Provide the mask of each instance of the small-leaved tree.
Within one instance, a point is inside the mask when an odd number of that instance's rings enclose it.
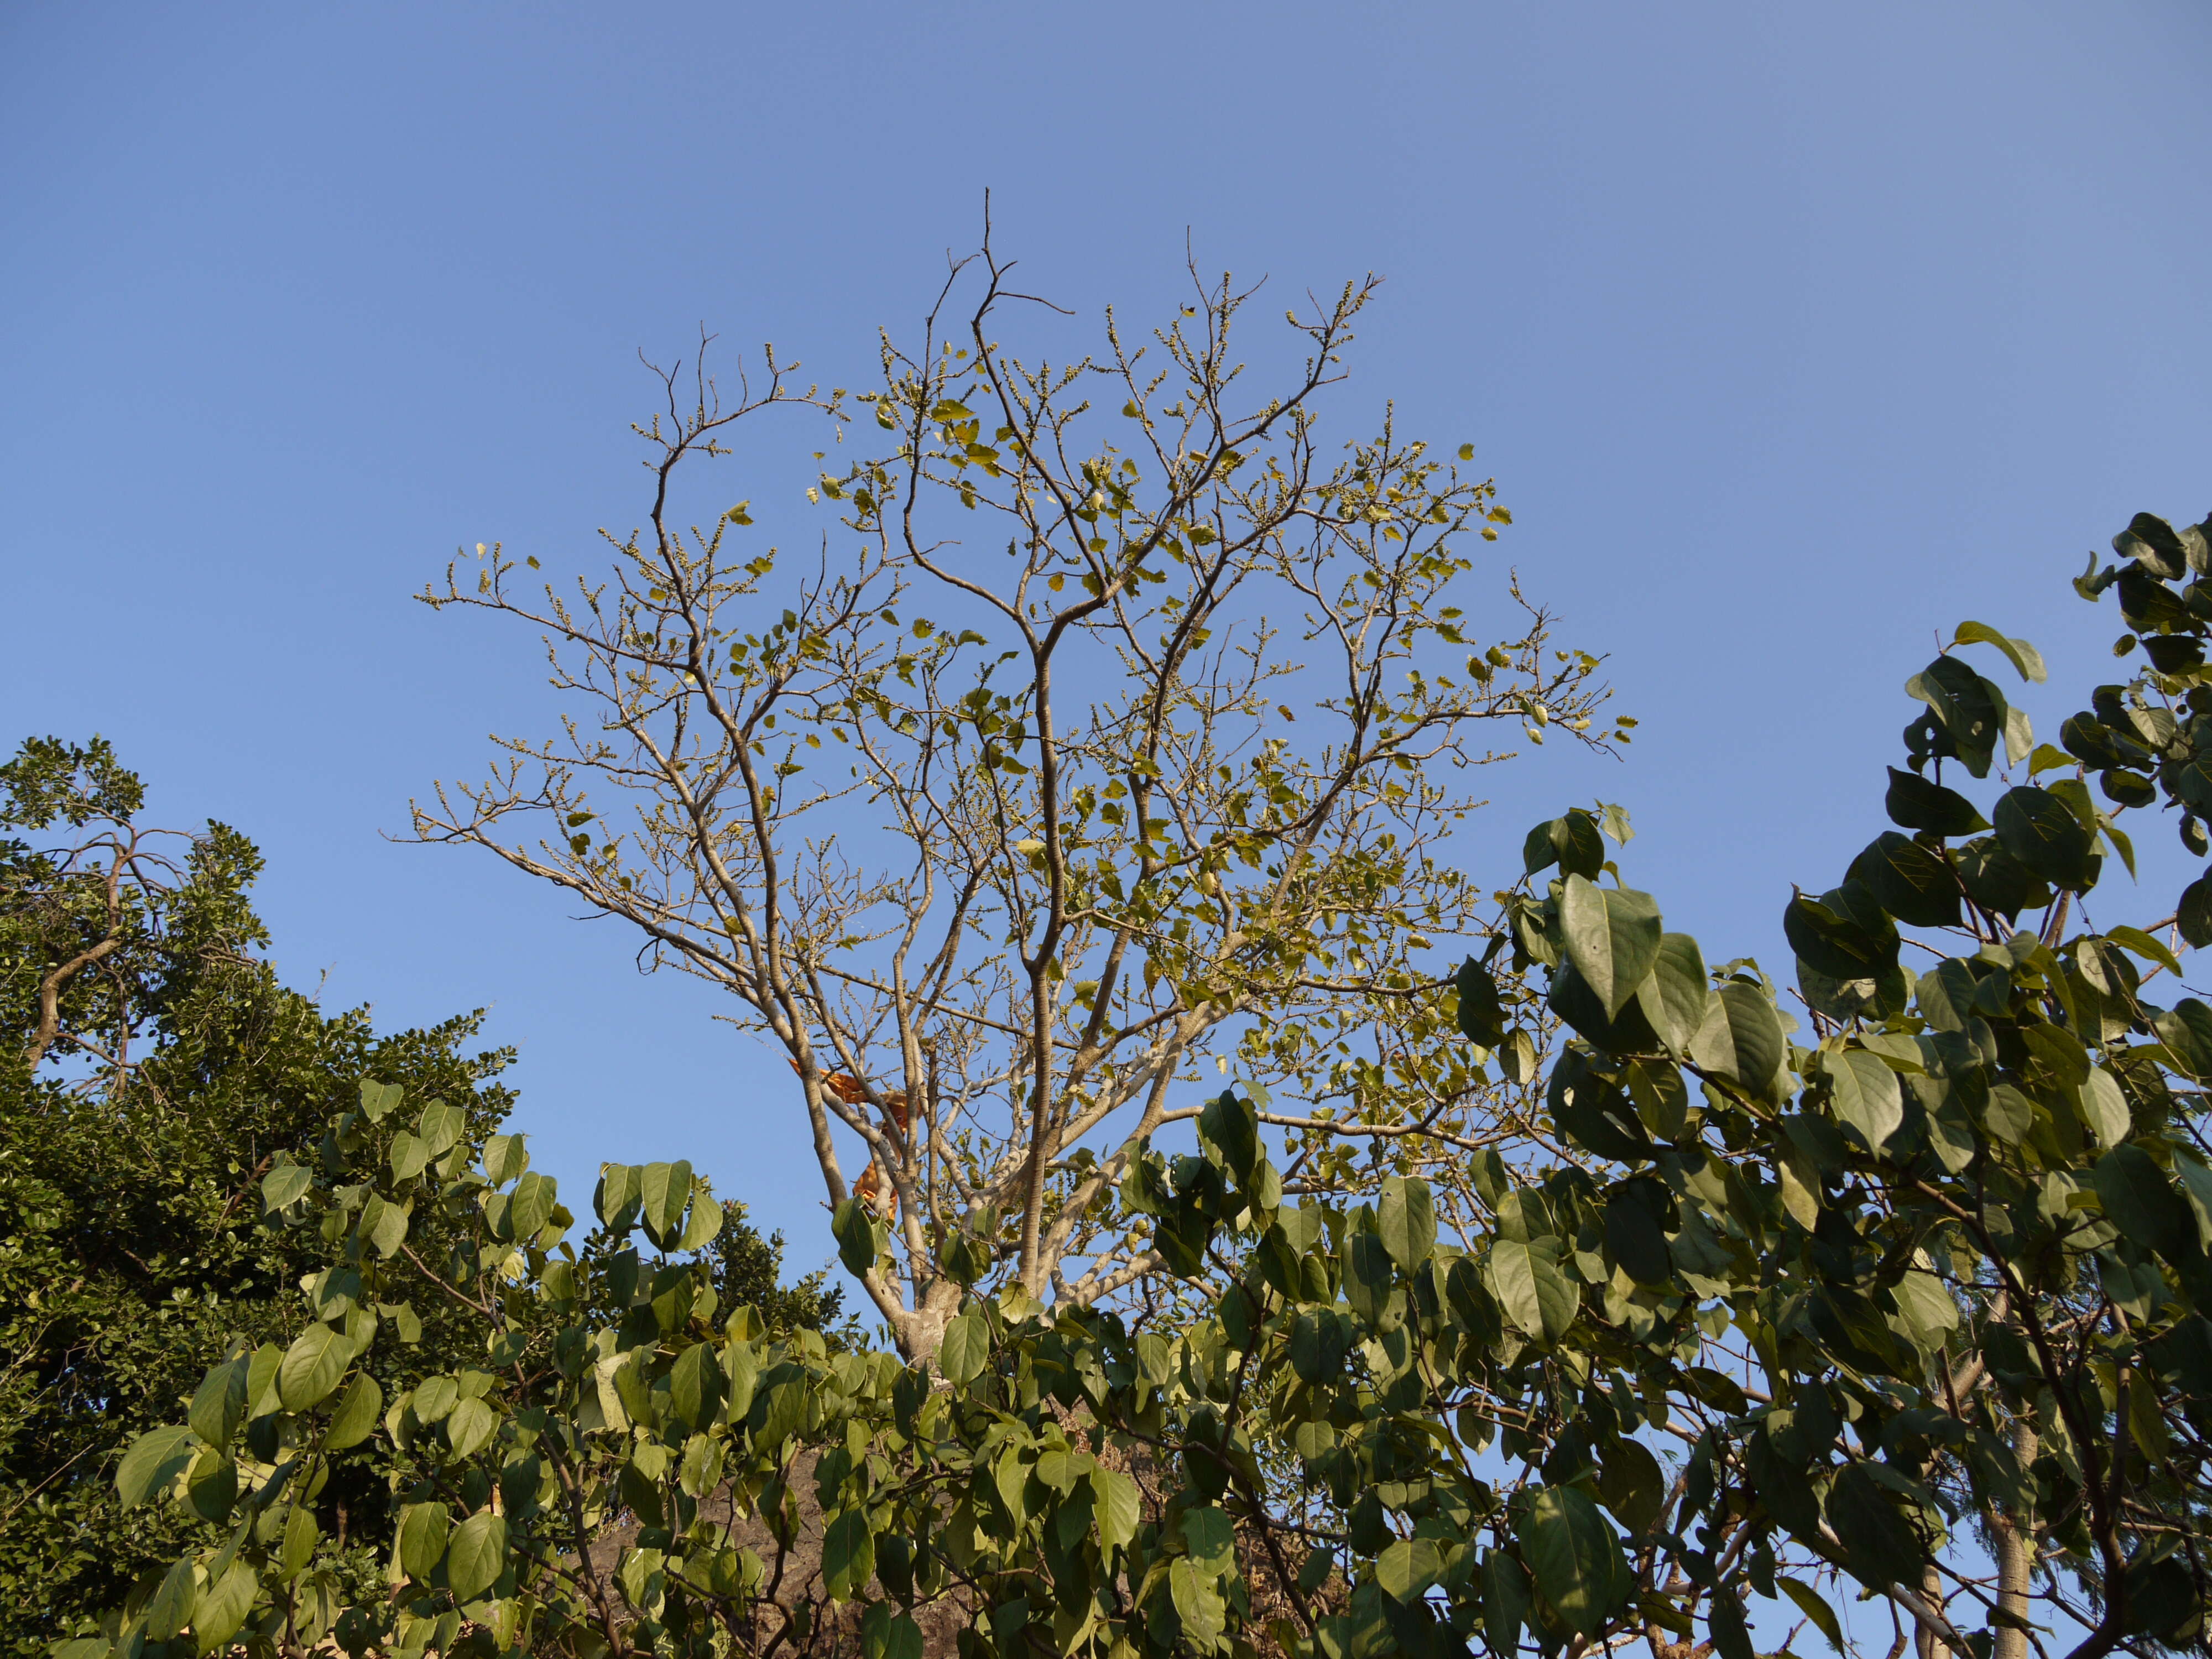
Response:
[[[1250,389],[1231,340],[1248,295],[1199,282],[1178,319],[1143,343],[1109,316],[1103,354],[1060,362],[1015,356],[995,334],[1016,295],[989,246],[954,273],[915,348],[883,347],[881,386],[858,398],[797,388],[775,359],[726,405],[704,375],[665,377],[666,410],[648,424],[649,522],[613,544],[611,575],[532,594],[499,549],[423,597],[434,605],[483,609],[544,629],[556,684],[574,708],[557,738],[500,740],[507,757],[481,785],[443,787],[413,816],[421,839],[473,843],[641,933],[645,960],[703,976],[789,1060],[830,1202],[860,1196],[861,1282],[909,1355],[933,1352],[968,1279],[1005,1273],[1036,1295],[1088,1303],[1158,1267],[1163,1255],[1113,1197],[1137,1147],[1189,1112],[1170,1097],[1209,1058],[1290,1097],[1264,1121],[1300,1131],[1293,1184],[1328,1191],[1376,1138],[1451,1158],[1510,1128],[1510,1101],[1486,1089],[1481,1066],[1436,1042],[1446,988],[1416,965],[1432,941],[1467,932],[1485,899],[1437,849],[1474,804],[1470,771],[1548,732],[1601,749],[1617,739],[1592,655],[1553,647],[1550,617],[1512,586],[1506,627],[1467,615],[1466,579],[1507,516],[1492,486],[1391,425],[1333,455],[1319,421],[1372,281],[1289,318],[1304,359],[1272,390]],[[805,494],[841,514],[808,568],[756,544],[746,503],[687,530],[673,496],[688,464],[726,452],[738,423],[787,407],[842,421],[856,403],[872,412],[882,453],[811,481]],[[849,1175],[832,1130],[841,1124],[866,1145],[866,1168]],[[963,281],[978,288],[957,333],[944,331]]]

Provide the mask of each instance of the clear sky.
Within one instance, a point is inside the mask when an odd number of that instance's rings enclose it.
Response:
[[[1546,756],[1511,771],[1466,859],[1505,875],[1527,823],[1596,793],[1629,805],[1641,831],[1623,871],[1720,957],[1778,947],[1790,883],[1823,889],[1877,828],[1881,772],[1911,711],[1899,687],[1962,617],[2035,637],[2063,685],[2086,685],[2118,623],[2073,601],[2064,581],[2138,507],[2196,518],[2212,504],[2212,11],[2200,3],[1735,5],[137,5],[0,8],[0,558],[8,597],[0,735],[106,733],[149,778],[157,817],[234,822],[269,854],[261,898],[288,977],[398,1024],[487,1005],[494,1036],[521,1048],[522,1123],[556,1173],[682,1152],[796,1237],[801,1266],[830,1255],[788,1094],[697,987],[634,975],[629,941],[477,857],[392,844],[410,794],[482,761],[484,732],[548,724],[527,641],[410,602],[458,544],[495,538],[570,568],[642,511],[627,422],[647,408],[636,351],[684,353],[700,325],[795,351],[827,380],[866,384],[877,325],[912,324],[993,189],[1001,236],[1034,286],[1092,315],[1110,299],[1148,317],[1170,301],[1184,251],[1294,295],[1375,269],[1389,276],[1345,404],[1477,449],[1516,520],[1499,550],[1578,643],[1605,652],[1641,740],[1618,768]],[[795,502],[804,476],[732,479],[729,497]]]

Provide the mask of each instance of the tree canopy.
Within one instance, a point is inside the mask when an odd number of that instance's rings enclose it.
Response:
[[[185,1419],[140,1438],[117,1475],[125,1500],[198,1516],[198,1537],[66,1659],[214,1650],[507,1654],[922,1653],[948,1621],[963,1656],[1036,1655],[1568,1653],[1641,1639],[1657,1659],[1753,1654],[1753,1626],[1840,1646],[1853,1595],[1923,1655],[2182,1650],[2202,1642],[2212,1381],[2212,1174],[2203,1084],[2212,1073],[2212,1009],[2185,991],[2181,950],[2212,942],[2212,883],[2201,874],[2136,923],[2088,924],[2135,848],[2123,819],[2166,811],[2199,858],[2212,805],[2212,544],[2141,514],[2075,586],[2090,600],[2116,592],[2139,667],[2043,739],[2003,684],[2045,678],[2031,644],[1969,622],[1905,687],[1918,706],[1861,853],[1832,886],[1780,905],[1799,1006],[1748,957],[1716,964],[1622,876],[1600,814],[1571,810],[1539,826],[1449,1000],[1456,1065],[1536,1066],[1546,1106],[1540,1134],[1462,1160],[1474,1203],[1444,1203],[1425,1158],[1358,1200],[1286,1193],[1282,1143],[1239,1090],[1194,1107],[1194,1150],[1131,1149],[1120,1198],[1188,1297],[1164,1317],[1079,1295],[1044,1303],[1018,1274],[961,1295],[933,1355],[843,1351],[723,1303],[702,1259],[722,1218],[687,1165],[608,1166],[592,1200],[606,1245],[579,1256],[570,1215],[516,1141],[373,1079],[332,1117],[325,1166],[264,1177],[266,1206],[313,1220],[330,1250],[290,1328],[210,1370]],[[312,1505],[337,1458],[369,1447],[398,1498],[376,1594],[350,1595]],[[396,1391],[368,1369],[401,1296],[451,1301],[482,1330],[482,1358]],[[849,1267],[872,1269],[882,1242],[848,1198],[836,1228]],[[434,1261],[408,1246],[430,1217],[458,1235]],[[988,1253],[944,1253],[963,1288],[986,1282]]]
[[[246,836],[219,823],[179,833],[142,822],[143,786],[107,744],[33,739],[0,769],[0,1643],[9,1655],[29,1656],[124,1598],[140,1573],[166,1565],[204,1528],[197,1512],[125,1509],[113,1484],[118,1462],[137,1435],[167,1420],[231,1351],[292,1334],[301,1282],[326,1267],[331,1242],[313,1228],[269,1224],[263,1184],[331,1170],[341,1155],[326,1143],[329,1104],[373,1078],[421,1099],[441,1099],[476,1141],[500,1127],[514,1097],[497,1079],[510,1055],[469,1050],[473,1016],[426,1030],[378,1034],[363,1009],[331,1013],[278,981],[250,894],[263,860]],[[333,1460],[310,1508],[348,1595],[373,1590],[394,1495],[370,1449]],[[363,1363],[380,1387],[399,1392],[479,1352],[481,1332],[446,1299],[397,1297],[385,1308],[392,1338]],[[838,1297],[815,1280],[780,1285],[781,1238],[762,1239],[736,1205],[711,1267],[721,1282],[761,1302],[781,1330],[836,1324]],[[456,1242],[451,1227],[427,1215],[410,1231],[411,1247],[435,1256]]]
[[[1284,1097],[1262,1119],[1297,1133],[1285,1173],[1297,1188],[1328,1192],[1378,1138],[1441,1158],[1520,1130],[1520,1099],[1443,1043],[1430,943],[1472,930],[1486,897],[1437,849],[1474,804],[1479,769],[1549,735],[1601,749],[1626,740],[1592,654],[1557,646],[1551,616],[1500,571],[1470,592],[1507,514],[1490,482],[1386,421],[1340,453],[1322,422],[1372,281],[1288,316],[1293,356],[1264,390],[1240,356],[1249,294],[1193,275],[1189,302],[1146,339],[1109,316],[1098,349],[1069,362],[1005,343],[1000,328],[1039,312],[989,246],[953,273],[916,342],[884,344],[879,386],[858,396],[801,386],[775,356],[726,402],[703,369],[663,375],[665,404],[647,424],[648,522],[613,544],[611,574],[531,591],[539,558],[485,547],[424,598],[541,630],[568,722],[550,740],[507,739],[490,775],[416,805],[422,839],[473,844],[640,932],[644,961],[703,976],[789,1061],[829,1202],[861,1196],[882,1240],[854,1271],[906,1353],[933,1352],[973,1273],[1006,1269],[1035,1297],[1095,1301],[1164,1267],[1115,1195],[1148,1137],[1194,1113],[1171,1097],[1218,1060]],[[748,501],[687,529],[677,493],[750,422],[800,413],[881,438],[878,453],[805,482],[835,523],[806,562],[759,545]],[[868,1161],[853,1174],[832,1128],[858,1138]],[[771,1082],[728,1108],[759,1110]]]

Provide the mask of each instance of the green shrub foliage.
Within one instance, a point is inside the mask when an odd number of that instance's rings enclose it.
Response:
[[[288,1332],[243,1340],[200,1384],[186,1415],[138,1439],[116,1474],[124,1499],[195,1518],[185,1547],[68,1658],[190,1650],[628,1654],[831,1650],[914,1659],[945,1607],[962,1655],[1574,1653],[1627,1636],[1673,1659],[1699,1644],[1743,1659],[1777,1614],[1832,1642],[1853,1595],[1883,1603],[1923,1652],[2025,1653],[2028,1634],[2082,1656],[2201,1641],[2212,1356],[2212,1173],[2203,1137],[2212,1010],[2185,990],[2177,947],[2212,940],[2212,891],[2200,877],[2141,927],[2089,926],[2087,896],[2114,864],[2134,865],[2125,815],[2169,812],[2197,856],[2212,800],[2206,532],[2141,516],[2077,586],[2091,600],[2114,588],[2143,667],[2042,742],[2002,684],[2044,678],[2033,647],[1972,623],[1906,688],[1918,705],[1876,834],[1832,886],[1790,897],[1782,918],[1804,1018],[1753,961],[1715,964],[1616,870],[1599,816],[1571,811],[1534,830],[1489,952],[1442,986],[1486,1064],[1543,1070],[1551,1135],[1466,1155],[1471,1211],[1423,1180],[1389,1175],[1358,1204],[1286,1194],[1251,1103],[1232,1091],[1206,1106],[1191,1152],[1145,1151],[1120,1191],[1193,1294],[1176,1319],[969,1293],[931,1362],[830,1346],[724,1303],[700,1258],[722,1220],[688,1166],[608,1167],[592,1205],[608,1244],[577,1257],[572,1216],[514,1139],[380,1078],[332,1119],[320,1158],[271,1167],[260,1200],[330,1243]],[[355,1592],[315,1505],[344,1458],[373,1455],[394,1493],[374,1593]],[[467,1363],[393,1387],[374,1367],[427,1304],[458,1309],[481,1334]],[[888,1249],[879,1224],[848,1205],[833,1231],[855,1272]],[[1540,1060],[1524,1040],[1541,1007],[1574,1035]]]

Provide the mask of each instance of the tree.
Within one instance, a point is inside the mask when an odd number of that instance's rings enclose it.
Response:
[[[1293,1183],[1328,1191],[1351,1167],[1346,1144],[1412,1137],[1445,1157],[1505,1131],[1479,1066],[1434,1043],[1447,992],[1415,959],[1473,924],[1483,895],[1435,854],[1474,805],[1468,771],[1505,757],[1484,732],[1609,745],[1595,657],[1553,648],[1551,617],[1510,588],[1518,618],[1492,644],[1455,601],[1480,550],[1509,520],[1492,488],[1385,425],[1331,463],[1318,421],[1372,280],[1291,321],[1305,356],[1274,393],[1247,393],[1230,337],[1249,295],[1194,280],[1194,301],[1144,345],[1109,317],[1103,354],[1065,363],[1016,357],[993,333],[1018,295],[990,246],[953,272],[915,349],[884,345],[882,386],[857,398],[798,387],[770,352],[765,383],[725,405],[703,373],[663,374],[666,408],[648,424],[649,526],[617,540],[612,577],[532,599],[504,552],[482,549],[473,581],[453,568],[431,605],[480,608],[544,629],[558,686],[579,708],[554,740],[507,739],[491,776],[415,806],[418,837],[474,844],[641,932],[643,962],[703,976],[789,1057],[825,1187],[868,1295],[909,1355],[933,1352],[969,1279],[1005,1271],[1035,1295],[1089,1303],[1158,1267],[1165,1256],[1113,1195],[1146,1139],[1192,1114],[1169,1099],[1208,1057],[1305,1102],[1263,1120],[1299,1132]],[[811,570],[741,545],[747,502],[686,532],[672,495],[687,463],[727,453],[738,423],[784,408],[843,421],[857,403],[890,447],[807,488],[842,514]],[[861,1140],[870,1161],[848,1182],[832,1127]],[[957,339],[943,331],[961,282],[978,289]]]
[[[510,1097],[491,1079],[507,1056],[463,1054],[474,1020],[379,1037],[361,1010],[330,1016],[276,981],[248,894],[261,857],[237,831],[216,823],[189,835],[141,823],[141,783],[100,739],[82,747],[30,740],[1,771],[0,885],[0,1582],[7,1651],[36,1653],[77,1618],[113,1602],[149,1564],[167,1559],[191,1529],[180,1518],[126,1514],[114,1498],[114,1463],[136,1434],[167,1416],[234,1339],[252,1340],[286,1323],[299,1279],[322,1267],[327,1245],[312,1232],[266,1226],[257,1185],[276,1164],[319,1164],[326,1098],[368,1073],[462,1102],[479,1128],[496,1125]],[[322,1525],[355,1551],[381,1526],[388,1491],[359,1462],[337,1472],[321,1500]],[[423,1309],[414,1348],[390,1347],[377,1368],[393,1386],[453,1362],[459,1326],[438,1309]]]
[[[1018,1279],[961,1301],[933,1358],[842,1353],[720,1305],[697,1258],[721,1215],[685,1165],[607,1168],[593,1206],[613,1248],[579,1263],[554,1192],[508,1137],[474,1141],[376,1083],[334,1127],[343,1160],[301,1195],[333,1243],[319,1317],[209,1374],[191,1419],[138,1441],[118,1476],[128,1499],[234,1490],[220,1525],[63,1659],[151,1655],[155,1642],[301,1655],[328,1635],[346,1652],[920,1655],[930,1607],[955,1609],[962,1656],[1246,1654],[1262,1643],[1304,1656],[1589,1652],[1641,1638],[1656,1659],[1749,1659],[1754,1610],[1775,1603],[1841,1648],[1840,1590],[1893,1610],[1892,1651],[2008,1659],[2048,1635],[2078,1659],[2198,1648],[2210,1591],[2212,1310],[2212,1007],[2144,994],[2212,933],[2212,876],[2198,875],[2151,927],[2070,927],[2112,858],[2133,863],[2124,814],[2164,804],[2199,857],[2212,805],[2212,529],[2138,517],[2077,586],[2092,600],[2112,588],[2147,665],[2130,684],[2100,686],[2050,745],[1963,652],[1989,647],[2034,683],[2043,661],[2028,643],[1970,622],[1906,689],[1923,706],[1882,800],[1889,820],[1837,885],[1783,912],[1808,1030],[1748,957],[1712,968],[1645,893],[1612,884],[1599,816],[1573,811],[1536,828],[1497,920],[1541,990],[1464,967],[1455,1013],[1467,1042],[1503,1055],[1547,1010],[1574,1033],[1546,1055],[1547,1133],[1468,1160],[1477,1203],[1451,1231],[1421,1176],[1387,1176],[1370,1202],[1290,1201],[1259,1110],[1233,1089],[1197,1109],[1195,1153],[1133,1152],[1124,1201],[1154,1221],[1169,1269],[1204,1293],[1178,1328],[1138,1329],[1098,1303],[1042,1305]],[[386,1593],[349,1601],[299,1509],[335,1450],[367,1443],[402,1498]],[[390,1401],[358,1369],[384,1329],[378,1301],[428,1280],[483,1319],[488,1358]],[[410,1216],[435,1213],[470,1231],[441,1267],[405,1252]],[[819,1502],[819,1572],[791,1575],[804,1485]],[[593,1549],[622,1512],[641,1527],[616,1556]]]

